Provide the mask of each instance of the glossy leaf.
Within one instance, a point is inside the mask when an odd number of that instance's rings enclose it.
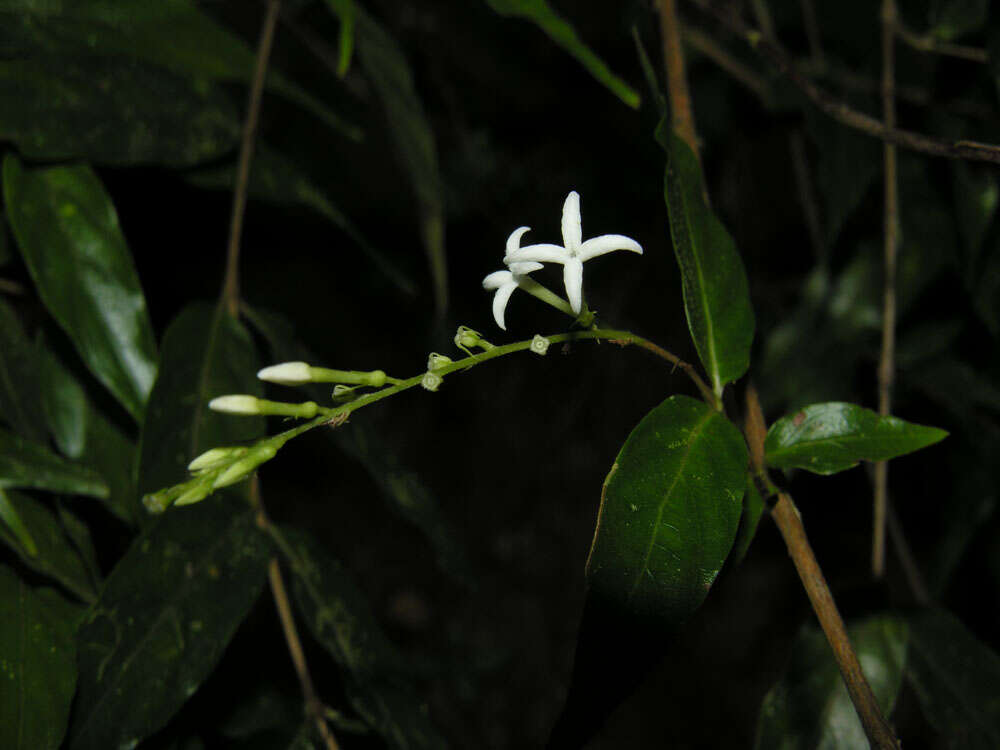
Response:
[[[675,624],[684,620],[700,605],[731,550],[739,523],[748,457],[745,441],[731,422],[706,404],[685,396],[672,396],[649,412],[629,435],[605,481],[594,539],[586,567],[591,590],[623,610],[646,618]]]
[[[34,589],[7,568],[0,565],[0,677],[4,681],[0,693],[0,746],[8,750],[56,750],[60,745],[65,732],[77,677],[75,631],[82,612],[81,608],[65,600],[53,589]]]
[[[228,446],[253,440],[264,434],[265,424],[263,417],[236,417],[211,411],[207,403],[216,396],[234,393],[261,395],[260,383],[254,375],[260,367],[252,340],[244,327],[217,307],[202,303],[195,303],[185,308],[169,326],[163,340],[161,366],[151,396],[140,440],[139,491],[140,496],[188,479],[187,465],[193,458],[212,447]]]
[[[414,189],[421,214],[421,236],[428,259],[433,282],[435,303],[440,313],[447,305],[447,271],[444,240],[444,213],[442,187],[433,132],[416,88],[410,67],[397,42],[361,7],[357,6],[356,29],[358,58],[366,76],[370,80],[386,115],[388,128],[398,155]]]
[[[664,119],[657,130],[657,138],[667,155],[664,189],[674,250],[681,270],[685,311],[690,331],[697,351],[716,393],[721,394],[724,385],[739,378],[747,371],[754,330],[754,316],[750,301],[748,283],[742,261],[728,232],[705,204],[700,167],[692,151],[671,129]]]
[[[485,0],[499,15],[525,18],[536,25],[554,42],[574,58],[597,80],[631,108],[638,109],[641,101],[638,93],[629,85],[613,73],[608,67],[580,38],[573,26],[554,10],[546,0]]]
[[[293,585],[295,600],[311,633],[326,649],[343,670],[342,677],[349,701],[354,709],[383,739],[389,747],[398,750],[414,750],[445,747],[444,741],[428,719],[426,707],[406,683],[405,668],[401,657],[382,633],[363,596],[341,564],[327,554],[319,543],[304,533],[291,529],[283,529],[293,559],[289,561],[295,577]]]
[[[85,495],[100,498],[108,498],[109,488],[101,477],[88,468],[63,459],[40,444],[29,441],[0,428],[0,488],[26,488]]]
[[[4,199],[19,247],[42,301],[72,341],[90,370],[137,420],[141,417],[157,366],[155,344],[143,293],[112,202],[97,176],[86,165],[27,169],[12,155],[6,156],[3,166]]]
[[[765,507],[764,501],[752,478],[748,475],[746,490],[743,498],[742,511],[737,534],[730,557],[731,565],[739,564],[745,556],[754,538]]]
[[[236,629],[259,594],[265,580],[269,549],[248,506],[228,493],[221,493],[208,502],[169,512],[136,541],[107,578],[99,600],[92,608],[79,632],[79,690],[70,731],[70,749],[81,750],[131,747],[163,726],[212,671]]]
[[[944,610],[929,610],[910,618],[911,650],[906,676],[920,702],[925,718],[949,740],[951,747],[973,750],[988,750],[1000,746],[1000,656],[981,642],[956,618]]]
[[[45,436],[40,396],[36,374],[36,363],[32,344],[28,339],[14,310],[0,298],[0,419],[6,422],[12,430],[25,437],[35,441],[43,441]]]
[[[137,450],[136,445],[91,402],[83,387],[69,372],[41,338],[37,346],[38,381],[42,392],[42,400],[49,430],[56,445],[63,454],[99,472],[109,487],[108,508],[126,523],[134,523],[140,510],[133,474]]]
[[[0,524],[0,541],[15,553],[25,566],[56,581],[82,601],[89,603],[96,599],[97,593],[93,578],[56,517],[46,505],[30,496],[13,490],[9,491],[0,490],[0,505],[15,513],[35,544],[33,550],[24,545],[4,524]]]
[[[804,628],[792,647],[785,673],[765,697],[761,710],[755,746],[761,750],[837,750],[841,748],[863,748],[869,746],[863,728],[848,694],[828,643],[820,629],[810,626]],[[848,632],[866,677],[879,704],[887,715],[891,712],[901,684],[907,649],[907,625],[899,618],[883,614],[850,626]]]
[[[189,165],[221,156],[236,146],[239,136],[239,117],[227,98],[205,83],[198,84],[173,73],[135,61],[102,57],[66,57],[7,61],[0,64],[0,138],[15,143],[24,157],[44,159],[80,158],[107,164],[159,163],[174,166]]]
[[[881,461],[915,451],[942,440],[948,433],[941,429],[909,423],[891,416],[880,416],[875,412],[853,404],[838,402],[808,405],[793,415],[781,418],[770,427],[765,443],[766,459],[769,466],[782,469],[799,468],[819,474],[831,474],[851,468],[861,461]]]

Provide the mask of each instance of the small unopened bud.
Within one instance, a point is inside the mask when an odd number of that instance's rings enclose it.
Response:
[[[204,452],[191,461],[187,467],[190,472],[196,473],[211,469],[221,464],[234,459],[246,452],[246,448],[240,447],[217,447]]]
[[[299,385],[312,382],[311,367],[306,362],[294,361],[279,364],[263,368],[257,373],[257,377],[261,380],[284,385]]]
[[[454,338],[454,342],[456,346],[470,355],[469,348],[478,347],[487,350],[494,348],[492,344],[482,338],[480,333],[465,326],[460,326],[457,331]]]
[[[211,488],[203,483],[198,483],[192,488],[181,494],[174,502],[174,506],[182,506],[196,503],[208,496]]]
[[[364,373],[366,376],[364,383],[372,387],[379,388],[385,385],[387,380],[387,376],[385,372],[380,370],[376,370],[368,373]]]
[[[237,461],[221,473],[213,482],[212,488],[216,489],[237,483],[254,471],[259,465],[273,458],[277,450],[271,446],[260,446],[250,450],[245,457]]]
[[[234,394],[236,395],[225,395],[212,399],[209,403],[209,408],[215,411],[226,413],[246,415],[256,415],[261,414],[259,403],[259,399],[250,395]]]
[[[452,363],[453,360],[446,356],[433,352],[429,354],[427,366],[427,371],[434,371],[448,364]]]
[[[150,514],[159,514],[164,512],[167,507],[167,497],[163,491],[152,493],[143,496],[142,501],[143,505]]]
[[[428,371],[424,375],[421,381],[421,386],[425,389],[432,392],[437,391],[443,381],[442,377],[434,372]]]
[[[333,400],[339,402],[352,400],[358,396],[355,393],[356,388],[339,384],[334,387],[332,394]]]
[[[543,356],[546,354],[551,342],[550,342],[548,338],[544,337],[537,333],[533,338],[530,345],[530,350],[534,353]]]

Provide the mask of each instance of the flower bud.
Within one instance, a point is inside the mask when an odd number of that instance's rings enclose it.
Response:
[[[197,473],[214,468],[219,465],[234,459],[245,453],[247,449],[242,447],[217,447],[204,452],[191,461],[187,467],[190,472]]]
[[[220,474],[213,482],[212,489],[216,489],[234,484],[242,480],[255,470],[258,466],[274,457],[277,451],[274,447],[265,445],[251,449],[246,456],[234,463]]]
[[[226,413],[245,415],[257,415],[262,413],[259,406],[259,399],[250,395],[235,394],[220,396],[213,399],[208,404],[209,408],[215,411]]]
[[[530,351],[539,355],[543,356],[546,354],[551,342],[550,342],[548,338],[544,337],[537,333],[533,338],[530,345]]]
[[[257,377],[261,380],[284,385],[299,385],[312,382],[311,368],[309,364],[301,361],[292,361],[263,368],[257,373]]]
[[[428,356],[427,371],[434,371],[448,364],[452,363],[453,360],[446,356],[433,352]]]
[[[428,391],[435,392],[443,382],[443,378],[439,375],[433,372],[428,371],[424,375],[421,381],[421,386]]]
[[[168,502],[166,493],[162,491],[148,494],[143,496],[142,502],[147,511],[151,514],[159,514],[164,512],[168,506]]]
[[[173,503],[174,506],[182,506],[196,503],[207,497],[212,488],[201,481],[192,488],[181,494]]]

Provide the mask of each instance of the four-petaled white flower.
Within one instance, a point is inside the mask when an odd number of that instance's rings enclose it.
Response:
[[[482,283],[485,289],[496,289],[493,304],[493,314],[498,326],[502,329],[506,330],[504,319],[505,309],[508,301],[514,290],[518,288],[520,279],[525,277],[530,273],[543,267],[540,262],[508,262],[508,269],[494,272],[485,277]],[[521,227],[513,231],[507,240],[506,247],[507,255],[518,251],[521,236],[528,231],[530,227]]]
[[[534,266],[528,271],[520,270],[520,274],[539,269],[538,263],[552,262],[564,265],[564,282],[570,307],[577,314],[581,313],[583,296],[582,291],[583,262],[612,251],[627,250],[641,254],[643,250],[639,243],[628,237],[620,235],[604,235],[583,241],[580,208],[580,195],[575,191],[570,191],[564,203],[561,226],[564,245],[540,244],[518,247],[520,236],[528,229],[524,226],[514,232],[508,242],[504,261],[510,269],[508,287],[500,286],[494,302],[494,313],[502,329],[502,311],[507,299],[516,287],[517,267],[523,268],[530,263]],[[503,288],[507,288],[500,315],[496,316],[497,301]],[[489,275],[484,282],[500,276],[504,271]]]

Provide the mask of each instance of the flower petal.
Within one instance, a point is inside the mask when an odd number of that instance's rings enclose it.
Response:
[[[514,230],[509,236],[506,242],[506,254],[509,255],[520,248],[520,239],[526,232],[530,231],[530,227],[523,226]]]
[[[504,319],[505,309],[512,293],[517,287],[516,283],[512,282],[501,286],[496,291],[493,301],[493,312],[496,323],[502,330],[506,330]]]
[[[483,279],[482,284],[484,289],[496,289],[505,284],[513,283],[513,274],[508,270],[502,270],[491,273]]]
[[[580,314],[582,306],[582,288],[583,266],[582,261],[576,258],[570,258],[564,265],[564,282],[568,299],[570,306],[574,313]]]
[[[626,250],[642,254],[643,250],[639,243],[628,237],[620,235],[603,235],[583,241],[577,254],[582,262],[598,256],[617,250]]]
[[[530,261],[539,262],[550,262],[565,263],[571,256],[566,248],[552,244],[537,244],[523,247],[504,257],[504,261],[508,266],[513,263]]]
[[[512,262],[509,267],[511,273],[516,277],[525,276],[533,272],[543,268],[543,264],[536,262]]]
[[[580,195],[575,191],[570,191],[564,203],[561,227],[564,244],[567,250],[573,251],[579,248],[582,238],[582,232],[580,208]]]

